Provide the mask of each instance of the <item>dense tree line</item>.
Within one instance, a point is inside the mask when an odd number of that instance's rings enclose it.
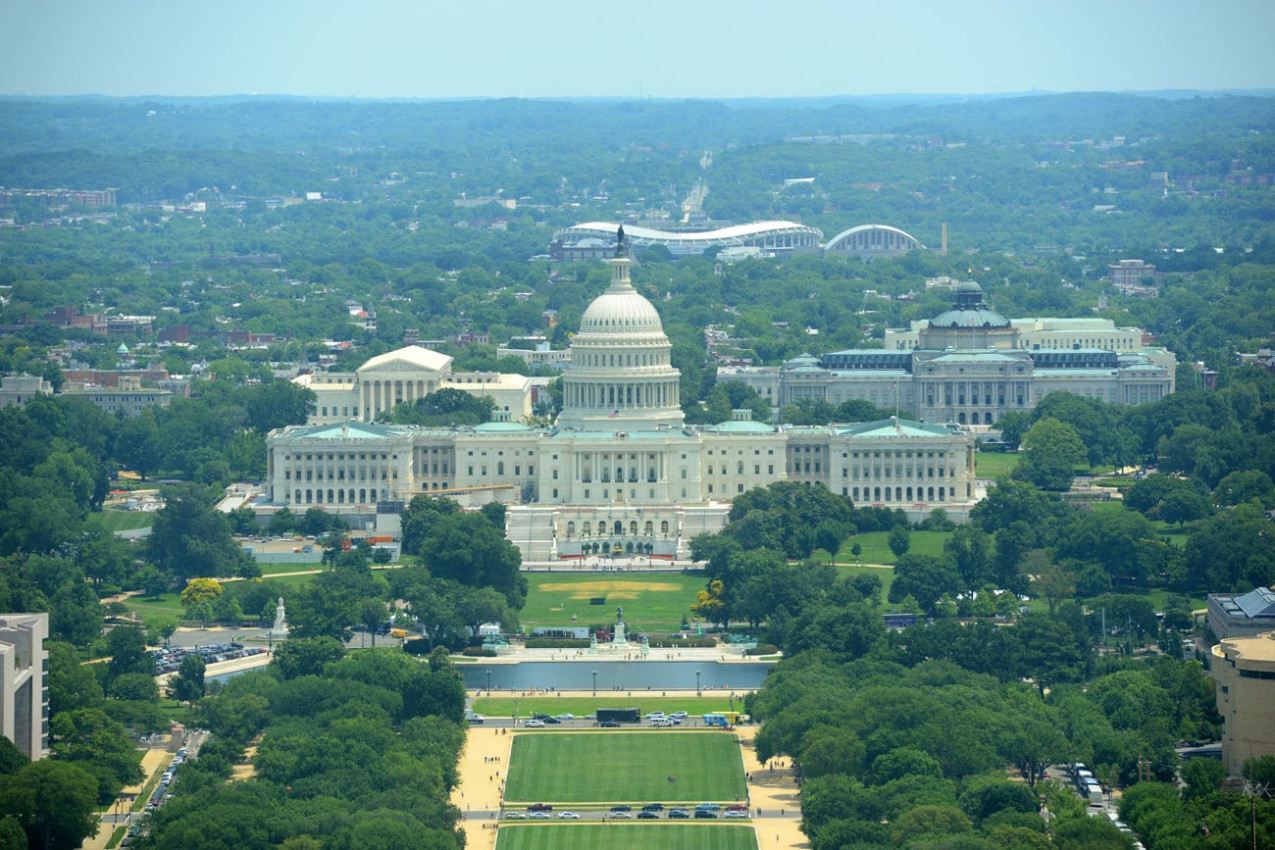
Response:
[[[198,702],[199,721],[213,733],[197,759],[186,763],[177,774],[174,798],[150,818],[150,833],[139,846],[162,848],[317,846],[347,848],[458,848],[464,845],[456,824],[460,814],[447,800],[458,779],[456,762],[464,741],[463,714],[466,694],[460,678],[443,653],[423,662],[391,650],[367,650],[345,656],[339,643],[323,637],[294,639],[283,645],[268,671],[237,676],[219,693]],[[249,741],[259,736],[251,779],[226,783]]]

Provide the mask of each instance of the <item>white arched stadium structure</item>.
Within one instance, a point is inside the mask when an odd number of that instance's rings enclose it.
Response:
[[[901,229],[886,225],[876,224],[856,226],[843,231],[831,239],[824,247],[825,252],[865,257],[897,255],[926,247],[919,240]]]
[[[625,236],[636,251],[659,244],[665,246],[673,256],[698,255],[711,248],[744,247],[755,247],[766,251],[785,252],[804,250],[818,250],[824,234],[819,229],[797,223],[784,221],[763,221],[703,231],[665,231],[643,227],[626,225],[624,229]],[[588,240],[596,240],[603,245],[614,246],[619,223],[589,221],[556,232],[555,242],[578,245]]]

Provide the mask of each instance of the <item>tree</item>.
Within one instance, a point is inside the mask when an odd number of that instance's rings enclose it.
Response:
[[[14,776],[0,777],[0,814],[17,819],[25,827],[28,844],[53,850],[72,850],[81,846],[83,841],[97,832],[98,826],[94,811],[98,798],[98,784],[94,777],[77,765],[46,759],[29,764]]]
[[[519,550],[481,514],[450,514],[439,519],[421,545],[421,560],[435,576],[475,587],[491,587],[503,594],[511,608],[520,609],[525,598],[526,580],[519,572],[521,557]]]
[[[223,585],[214,579],[206,578],[197,578],[189,581],[180,595],[181,606],[188,608],[206,600],[211,602],[217,600],[223,593]]]
[[[320,675],[328,663],[340,660],[346,654],[341,642],[329,637],[314,637],[310,638],[291,639],[278,645],[275,649],[271,665],[276,668],[285,680],[311,675]]]
[[[902,555],[895,566],[895,576],[887,597],[890,603],[899,603],[907,596],[913,596],[925,611],[932,613],[939,598],[945,594],[954,595],[960,592],[962,582],[954,565],[949,558],[920,555]]]
[[[1085,463],[1087,459],[1086,448],[1073,427],[1053,418],[1044,418],[1037,421],[1024,436],[1020,450],[1022,455],[1012,474],[1012,478],[1028,482],[1043,490],[1064,491],[1070,488],[1077,466]]]
[[[184,579],[235,575],[246,557],[232,536],[229,522],[225,515],[215,509],[209,492],[194,485],[184,485],[165,489],[165,507],[156,514],[150,535],[147,539],[147,555],[151,562],[170,575]]]
[[[910,549],[910,528],[903,526],[897,526],[890,531],[888,538],[888,544],[890,549],[897,558],[902,556]]]
[[[205,674],[206,666],[200,655],[188,654],[183,659],[177,673],[169,682],[169,694],[170,698],[186,702],[191,702],[204,696],[205,690]]]
[[[131,673],[139,673],[150,676],[154,676],[154,660],[147,650],[145,632],[138,626],[115,626],[107,636],[107,648],[111,658],[108,664],[108,679]]]

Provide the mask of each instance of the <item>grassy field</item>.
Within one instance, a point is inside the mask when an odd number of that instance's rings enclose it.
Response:
[[[855,559],[851,553],[853,544],[857,543],[861,546],[862,552],[859,559],[862,563],[875,564],[893,564],[897,562],[897,558],[888,546],[889,531],[860,533],[851,537],[842,544],[837,558],[838,564],[853,564]],[[943,545],[949,534],[949,532],[912,530],[910,537],[909,554],[939,556],[943,554]]]
[[[104,510],[102,511],[88,514],[88,524],[110,532],[143,528],[148,528],[154,523],[155,513],[146,511],[130,511]]]
[[[894,574],[894,568],[848,566],[843,564],[838,566],[838,573],[851,576],[863,574],[869,574],[877,577],[882,582],[881,598],[883,602],[883,610],[891,610],[892,606],[884,602],[888,595]]]
[[[578,573],[525,573],[528,583],[527,602],[520,614],[520,621],[528,627],[545,626],[583,626],[614,623],[616,606],[623,606],[625,622],[631,632],[675,632],[695,599],[696,592],[706,585],[702,574],[665,573],[655,574],[596,572],[590,571]],[[591,605],[589,599],[603,596],[607,601],[602,605]]]
[[[518,734],[514,740],[505,794],[506,805],[536,802],[609,804],[618,803],[733,801],[746,794],[743,766],[737,737],[717,730],[685,732],[662,729],[642,732],[612,732],[560,733],[548,730]]]
[[[184,613],[178,592],[171,592],[156,598],[140,596],[130,597],[124,600],[125,606],[145,621],[156,619],[181,619]],[[306,585],[314,578],[312,574],[294,576],[266,577],[271,586],[277,589],[278,595],[286,596]]]
[[[756,833],[751,826],[722,824],[715,821],[698,822],[601,824],[584,823],[574,824],[501,824],[496,850],[597,850],[602,847],[617,850],[757,850]]]
[[[976,452],[975,457],[975,475],[981,478],[998,479],[1008,475],[1017,464],[1020,454],[1014,453]]]
[[[557,714],[570,713],[579,717],[594,713],[597,708],[620,708],[637,707],[642,715],[659,709],[666,712],[685,711],[692,716],[728,710],[731,706],[728,696],[696,696],[665,697],[655,696],[629,697],[521,697],[517,699],[519,717],[529,717],[536,713]],[[514,699],[503,697],[483,697],[475,700],[473,708],[478,713],[495,717],[512,717]]]

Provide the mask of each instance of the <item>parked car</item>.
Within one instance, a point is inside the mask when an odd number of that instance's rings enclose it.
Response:
[[[556,715],[556,718],[561,721],[570,720],[575,719],[573,714],[569,713],[563,713]]]
[[[542,811],[536,811],[531,813],[527,816],[532,819],[548,819],[552,816],[548,812]]]
[[[563,811],[558,814],[558,819],[580,819],[580,815],[572,811]]]
[[[736,803],[728,806],[726,808],[727,811],[747,811],[748,807],[745,805],[740,803]]]
[[[611,806],[611,812],[626,812],[631,811],[632,807],[628,805],[622,804]]]
[[[716,811],[721,809],[720,803],[706,802],[697,805],[695,809],[700,810]]]
[[[697,809],[694,814],[694,817],[698,819],[715,819],[719,816],[713,811],[702,809]]]
[[[610,817],[614,819],[628,819],[632,818],[632,814],[628,811],[612,812]]]
[[[531,812],[546,811],[553,811],[553,804],[536,803],[527,807],[527,811]]]
[[[691,817],[688,811],[684,809],[673,809],[668,812],[667,817],[670,819],[685,819]]]
[[[504,819],[525,819],[526,815],[522,812],[514,811],[508,811],[504,813]]]
[[[617,728],[622,725],[617,721],[611,720],[604,720],[599,723],[599,727],[610,728]]]
[[[660,815],[656,812],[652,811],[643,811],[638,813],[637,818],[640,819],[658,819]]]
[[[642,807],[642,811],[654,812],[664,811],[664,804],[660,803],[649,803]]]
[[[545,722],[542,720],[531,718],[533,719],[528,719],[525,723],[525,728],[542,728],[545,726]]]
[[[724,818],[739,819],[744,819],[748,817],[747,811],[735,810],[729,810],[724,813]]]

